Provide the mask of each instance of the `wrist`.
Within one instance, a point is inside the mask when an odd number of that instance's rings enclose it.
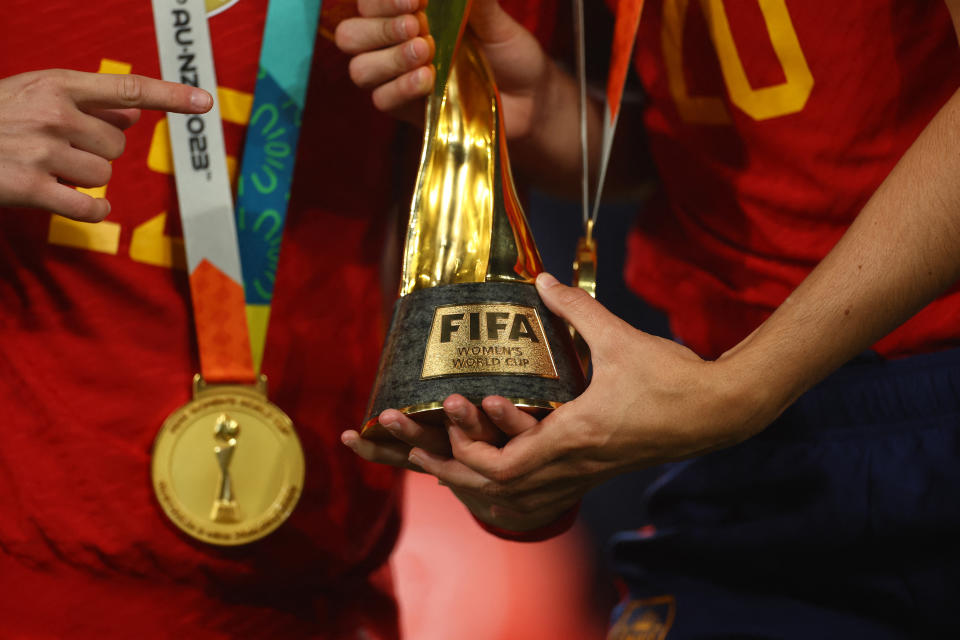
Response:
[[[788,362],[755,340],[754,333],[720,356],[714,363],[717,368],[721,395],[733,410],[748,437],[760,432],[783,412],[804,391]]]
[[[578,92],[575,80],[551,58],[546,57],[537,82],[532,89],[530,111],[526,119],[528,126],[509,139],[511,164],[521,177],[552,193],[572,197],[579,193],[581,162],[579,129]],[[599,145],[602,120],[599,109],[593,100],[588,100],[588,125],[591,157],[595,156],[593,148]]]

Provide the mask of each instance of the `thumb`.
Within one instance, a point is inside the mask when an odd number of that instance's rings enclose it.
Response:
[[[580,287],[569,287],[560,283],[549,273],[543,272],[536,278],[536,285],[539,295],[549,309],[572,325],[583,338],[595,355],[604,335],[616,330],[629,326],[608,310]]]
[[[469,23],[474,33],[483,44],[497,44],[509,40],[523,29],[500,5],[499,0],[475,0],[470,10]]]

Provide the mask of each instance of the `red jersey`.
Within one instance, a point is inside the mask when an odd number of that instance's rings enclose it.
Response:
[[[166,521],[152,494],[149,472],[151,446],[163,419],[190,399],[192,375],[199,370],[164,116],[148,111],[127,134],[127,145],[105,190],[113,209],[105,223],[84,226],[37,210],[0,210],[0,616],[4,637],[255,637],[394,638],[396,615],[385,564],[398,531],[399,472],[389,467],[366,463],[339,442],[341,430],[360,424],[377,363],[385,319],[395,291],[381,295],[381,267],[387,215],[396,200],[395,121],[374,111],[368,93],[355,89],[347,74],[347,57],[336,51],[331,38],[338,20],[356,13],[355,1],[324,0],[285,234],[277,274],[263,369],[270,381],[270,398],[294,419],[306,455],[307,475],[302,497],[290,520],[265,539],[246,547],[222,549],[191,541]],[[104,0],[88,3],[11,0],[0,23],[0,77],[51,67],[160,76],[150,2]],[[254,84],[267,0],[239,0],[209,19],[228,155],[239,157]],[[526,25],[548,33],[552,17],[522,8]]]
[[[699,354],[713,358],[737,343],[768,317],[834,245],[865,203],[929,120],[960,85],[960,54],[950,17],[942,2],[832,1],[648,0],[634,58],[650,100],[644,121],[663,185],[663,195],[644,213],[629,241],[628,281],[646,300],[668,312],[674,334]],[[879,353],[893,357],[960,345],[960,295],[955,288],[874,346]]]
[[[360,422],[378,359],[382,306],[379,279],[382,220],[391,203],[389,156],[370,153],[360,140],[390,140],[395,124],[372,109],[368,95],[353,88],[331,38],[335,19],[354,10],[352,4],[327,0],[316,52],[287,227],[281,253],[263,370],[270,380],[270,398],[293,418],[306,454],[307,474],[301,501],[289,521],[266,539],[244,548],[220,549],[188,540],[158,511],[148,474],[152,442],[165,417],[190,399],[192,374],[199,370],[163,114],[147,112],[127,134],[127,145],[105,190],[113,209],[107,221],[91,227],[33,210],[0,210],[0,405],[3,421],[0,449],[0,557],[0,610],[5,636],[99,637],[232,637],[241,631],[253,636],[355,638],[362,628],[372,639],[396,636],[396,616],[388,580],[379,585],[371,575],[386,563],[398,529],[399,474],[393,468],[365,463],[339,443],[340,431]],[[12,1],[0,27],[0,75],[54,67],[160,76],[150,2],[107,0],[88,3]],[[266,0],[241,0],[210,19],[228,155],[238,158],[256,77]]]

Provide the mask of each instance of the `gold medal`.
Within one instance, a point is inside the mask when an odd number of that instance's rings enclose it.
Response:
[[[232,546],[253,542],[272,532],[290,516],[303,490],[305,467],[303,451],[290,418],[266,398],[266,379],[261,375],[256,385],[207,385],[199,374],[194,377],[194,399],[170,415],[164,423],[154,443],[151,473],[154,491],[164,512],[177,527],[192,537],[210,544]]]

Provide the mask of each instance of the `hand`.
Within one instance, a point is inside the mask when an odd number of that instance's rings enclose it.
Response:
[[[409,462],[410,449],[416,447],[433,455],[449,458],[452,454],[446,427],[416,422],[398,410],[388,409],[379,414],[378,421],[396,440],[391,442],[375,441],[362,438],[357,431],[347,430],[341,436],[341,441],[359,455],[369,461],[420,471],[419,467]],[[505,442],[505,434],[495,427],[478,408],[461,395],[455,394],[448,397],[443,404],[446,425],[462,425],[474,440],[495,444]]]
[[[432,91],[435,72],[431,64],[434,48],[423,12],[427,0],[358,0],[359,17],[345,20],[338,25],[335,36],[336,46],[353,57],[348,65],[351,78],[358,87],[372,90],[373,104],[381,111],[392,112],[414,124],[423,125],[423,111],[421,100]],[[507,138],[527,136],[537,119],[548,80],[555,68],[533,36],[504,11],[496,0],[475,0],[468,22],[479,41],[496,78],[501,95]]]
[[[471,438],[472,423],[449,426],[452,458],[419,447],[411,450],[409,460],[451,487],[480,520],[506,529],[523,530],[546,525],[572,506],[588,489],[619,473],[693,456],[737,443],[756,433],[772,420],[781,405],[766,395],[759,378],[736,371],[730,361],[706,362],[682,345],[634,330],[581,290],[561,285],[545,273],[537,279],[538,291],[549,308],[577,328],[592,350],[593,378],[583,395],[561,406],[540,422],[498,396],[484,399],[482,406],[491,424],[514,437],[502,448]]]
[[[105,185],[112,175],[110,161],[120,157],[125,145],[124,130],[137,122],[142,108],[188,113],[203,113],[212,106],[212,98],[206,91],[137,75],[96,74],[65,70],[42,70],[0,79],[0,206],[31,207],[43,209],[78,220],[92,222],[100,221],[110,212],[109,202],[80,192],[70,186],[93,187]]]

